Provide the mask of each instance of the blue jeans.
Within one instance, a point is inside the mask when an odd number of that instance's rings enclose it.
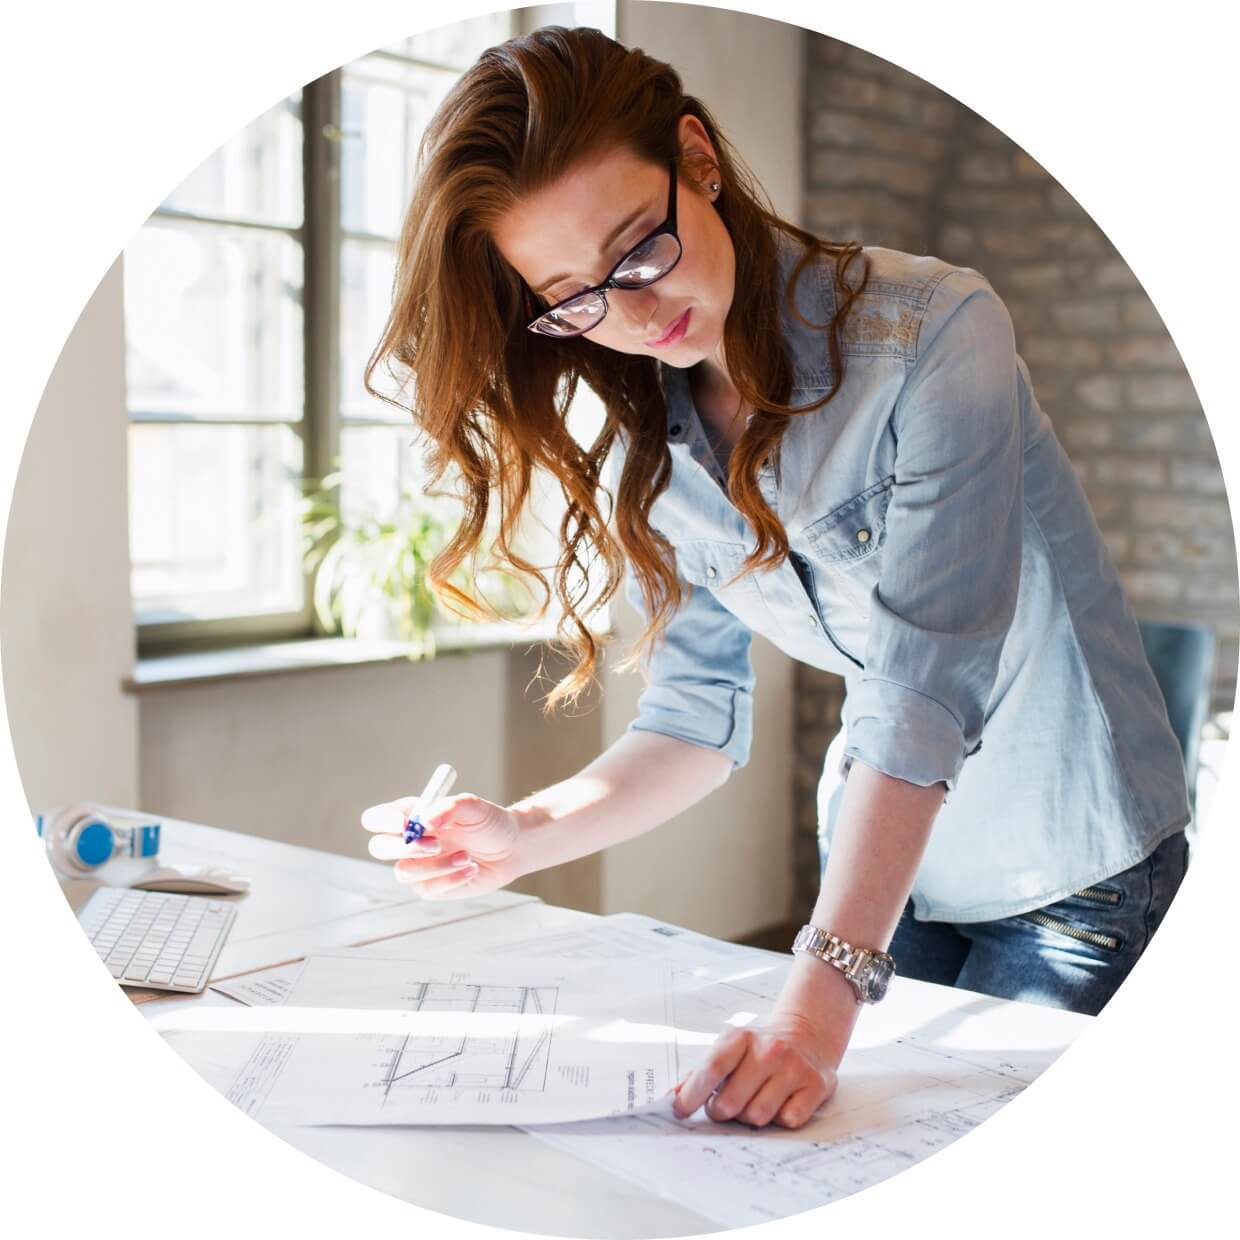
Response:
[[[1046,1004],[1095,1016],[1118,989],[1159,925],[1185,874],[1188,848],[1184,831],[1168,836],[1148,857],[1118,874],[1070,896],[1030,912],[996,920],[972,923],[954,923],[914,920],[911,900],[902,914],[889,949],[895,960],[897,974],[1011,999]]]

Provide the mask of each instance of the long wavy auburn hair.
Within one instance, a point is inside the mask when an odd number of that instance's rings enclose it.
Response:
[[[735,291],[722,341],[730,377],[753,416],[729,456],[728,495],[753,530],[755,543],[742,571],[755,571],[779,564],[789,553],[786,531],[759,491],[758,474],[767,462],[777,469],[780,442],[791,417],[818,409],[835,395],[843,378],[840,341],[843,320],[869,275],[860,245],[825,242],[781,219],[701,101],[686,94],[673,67],[587,28],[546,27],[486,50],[444,98],[423,136],[418,153],[416,187],[401,229],[391,314],[365,371],[369,392],[409,411],[427,439],[432,487],[452,474],[463,505],[462,523],[429,570],[432,586],[446,606],[462,615],[487,615],[487,607],[449,581],[462,564],[473,564],[490,530],[489,563],[536,584],[545,614],[553,593],[561,608],[558,636],[577,661],[545,698],[545,710],[576,700],[595,676],[601,643],[585,621],[618,591],[628,558],[648,619],[633,658],[647,651],[683,599],[671,545],[649,522],[652,505],[671,480],[665,402],[656,358],[617,353],[582,337],[558,339],[530,333],[523,282],[491,240],[497,222],[524,197],[554,182],[576,163],[622,144],[648,162],[684,166],[677,145],[678,120],[690,113],[702,122],[719,160],[709,171],[722,187],[715,205],[735,248]],[[821,325],[833,386],[813,405],[790,407],[792,372],[780,331],[780,296],[806,324],[793,302],[793,287],[816,253],[833,257],[839,294],[831,321]],[[540,470],[556,481],[564,498],[558,562],[545,572],[517,551],[519,529]],[[582,448],[566,426],[569,404],[582,381],[600,398],[606,418],[593,444]],[[805,248],[786,289],[778,288],[777,231],[796,238]],[[625,458],[613,496],[601,490],[602,465],[619,437]],[[407,405],[381,391],[374,379],[381,365],[398,381]],[[851,285],[847,269],[860,256],[860,280]],[[701,193],[695,176],[682,176],[682,185]]]

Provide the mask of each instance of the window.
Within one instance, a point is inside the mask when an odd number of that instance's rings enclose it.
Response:
[[[320,478],[341,461],[343,509],[381,512],[418,479],[420,456],[408,418],[364,392],[361,375],[387,315],[400,216],[408,199],[416,145],[428,118],[458,75],[485,48],[514,33],[514,14],[502,12],[415,35],[313,82],[260,117],[208,159],[159,207],[125,252],[132,595],[141,651],[314,635],[311,590],[302,566],[299,508],[302,477]]]
[[[412,194],[413,152],[428,121],[462,70],[474,61],[481,50],[509,36],[510,15],[506,12],[411,37],[398,45],[369,55],[341,69],[335,88],[340,130],[339,270],[341,323],[339,393],[343,511],[386,512],[401,489],[417,483],[421,456],[412,441],[407,417],[365,391],[362,378],[367,360],[385,324],[394,272],[395,250],[404,209]],[[381,386],[385,375],[376,373],[376,386]]]
[[[303,309],[305,278],[301,105],[298,94],[261,117],[199,167],[168,199],[125,251],[125,289],[130,475],[132,586],[138,621],[162,623],[245,614],[289,615],[303,610],[295,505],[304,434]]]

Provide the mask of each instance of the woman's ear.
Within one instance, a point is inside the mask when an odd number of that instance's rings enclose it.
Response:
[[[712,199],[718,191],[714,188],[721,180],[717,156],[710,138],[700,118],[687,113],[682,115],[678,123],[678,140],[681,163],[687,176],[697,182],[701,191]]]

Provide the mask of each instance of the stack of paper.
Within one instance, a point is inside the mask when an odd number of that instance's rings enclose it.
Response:
[[[516,1124],[540,1139],[725,1225],[736,1226],[797,1213],[874,1184],[946,1145],[993,1113],[1044,1070],[1087,1022],[1084,1017],[898,981],[891,992],[906,999],[866,1010],[843,1064],[837,1094],[812,1122],[797,1131],[672,1118],[668,1091],[700,1062],[725,1026],[761,1021],[786,978],[790,957],[727,944],[634,914],[599,919],[584,928],[496,939],[475,957],[451,963],[396,955],[417,943],[394,941],[328,954],[215,986],[248,1007],[189,1008],[160,1022],[171,1043],[234,1103],[270,1126],[336,1124]],[[933,1014],[919,1025],[908,1014],[932,1000]]]

